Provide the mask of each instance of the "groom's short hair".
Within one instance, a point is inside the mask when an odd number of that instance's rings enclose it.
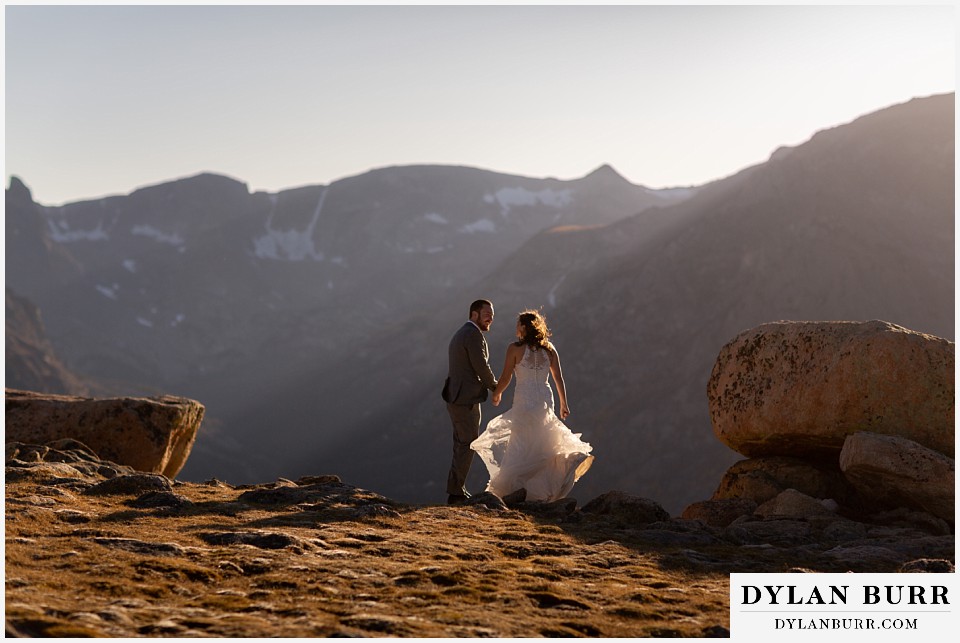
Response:
[[[485,306],[489,306],[491,307],[494,305],[488,300],[484,299],[480,299],[475,301],[470,305],[469,314],[470,317],[476,311],[479,315],[479,311]]]

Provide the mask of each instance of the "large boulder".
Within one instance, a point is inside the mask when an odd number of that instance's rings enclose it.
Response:
[[[815,516],[833,515],[831,509],[822,502],[808,495],[793,489],[787,489],[779,494],[774,498],[762,504],[755,511],[753,515],[771,519],[803,519]]]
[[[31,444],[46,444],[67,438],[77,440],[91,448],[100,458],[129,466],[140,471],[158,473],[173,479],[186,462],[197,435],[205,410],[201,404],[190,399],[168,396],[145,398],[113,398],[93,399],[70,396],[46,394],[6,389],[5,418],[5,442],[19,442]]]
[[[954,344],[944,339],[915,332],[881,321],[863,322],[774,322],[743,332],[721,349],[707,386],[709,406],[714,431],[719,440],[741,454],[751,457],[767,455],[838,455],[847,436],[860,431],[902,436],[952,457],[954,452]]]
[[[640,525],[669,520],[671,515],[656,501],[619,491],[610,491],[592,500],[582,507],[581,513],[609,517],[618,522],[633,525]]]
[[[836,465],[815,464],[804,459],[781,456],[773,456],[741,460],[730,467],[725,473],[712,497],[713,500],[739,498],[748,499],[760,506],[788,489],[793,489],[816,499],[833,499],[844,505],[857,505],[856,493]]]
[[[757,503],[747,498],[724,498],[722,499],[714,499],[692,503],[683,510],[680,518],[688,520],[698,520],[709,526],[722,528],[727,526],[739,517],[752,515],[757,508]]]
[[[840,455],[840,467],[844,474],[861,494],[884,504],[920,509],[952,523],[954,519],[955,493],[955,460],[904,438],[865,432],[859,432],[847,437]]]

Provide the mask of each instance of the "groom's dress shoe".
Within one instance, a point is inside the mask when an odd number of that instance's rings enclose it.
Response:
[[[468,492],[464,490],[462,494],[452,494],[448,495],[447,503],[448,505],[461,504],[467,500],[471,496]]]

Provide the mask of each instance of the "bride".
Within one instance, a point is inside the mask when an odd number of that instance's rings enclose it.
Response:
[[[518,341],[508,345],[503,372],[491,399],[496,407],[515,374],[517,381],[512,408],[489,422],[487,428],[470,446],[483,460],[491,477],[486,489],[501,497],[525,488],[527,500],[552,501],[565,497],[579,478],[589,469],[593,462],[592,447],[579,439],[581,434],[574,434],[560,421],[567,418],[570,412],[558,354],[549,338],[551,334],[542,315],[537,311],[527,310],[519,314],[516,330]],[[552,375],[559,398],[559,418],[554,412],[554,397],[548,379]]]

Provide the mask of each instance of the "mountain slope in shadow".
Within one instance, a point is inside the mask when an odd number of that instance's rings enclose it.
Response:
[[[451,442],[449,421],[438,393],[445,374],[446,341],[466,315],[466,305],[476,296],[491,297],[499,314],[488,337],[493,368],[499,374],[505,346],[512,338],[515,315],[521,308],[542,306],[555,333],[573,411],[567,423],[595,446],[596,463],[572,494],[586,499],[612,487],[659,499],[672,513],[709,496],[724,469],[739,457],[713,438],[704,387],[719,349],[739,332],[771,320],[884,320],[953,340],[954,317],[954,95],[913,100],[819,133],[799,147],[780,150],[767,162],[702,188],[697,196],[672,207],[653,209],[608,226],[553,229],[533,238],[489,276],[463,288],[463,294],[426,315],[411,319],[372,346],[364,368],[343,367],[343,392],[355,387],[371,394],[355,407],[359,416],[346,440],[316,450],[299,462],[304,469],[341,463],[339,469],[375,488],[388,486],[407,498],[424,500],[442,495]],[[469,480],[474,489],[486,480],[479,460]],[[502,411],[487,404],[483,409],[486,419]],[[400,364],[384,371],[373,364]]]

